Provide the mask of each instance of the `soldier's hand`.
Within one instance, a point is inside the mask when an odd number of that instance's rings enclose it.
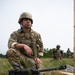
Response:
[[[39,63],[37,64],[42,64],[42,61],[38,58],[34,58],[35,62]]]
[[[25,52],[29,55],[33,55],[33,51],[32,50],[29,46],[25,45],[24,46],[23,48],[27,51]]]
[[[27,54],[29,55],[33,55],[33,53],[32,49],[28,46],[24,44],[15,44],[15,48],[19,49],[20,48],[24,48],[22,49],[26,50]]]

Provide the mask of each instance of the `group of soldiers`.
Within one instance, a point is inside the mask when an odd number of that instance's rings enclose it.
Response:
[[[56,59],[60,61],[60,59],[61,61],[64,55],[63,50],[60,49],[60,45],[57,45],[56,48],[53,49],[53,59]],[[68,47],[66,54],[67,52],[67,57],[70,58],[71,54],[71,52],[69,48]]]
[[[20,26],[20,28],[12,33],[11,33],[10,37],[8,41],[8,49],[6,53],[6,56],[8,60],[12,66],[14,70],[15,69],[25,69],[32,68],[36,68],[36,65],[35,65],[37,62],[39,69],[41,68],[45,68],[44,67],[42,63],[42,59],[41,61],[40,57],[43,56],[43,51],[44,53],[43,48],[43,44],[42,39],[40,33],[37,32],[32,29],[33,19],[31,14],[27,12],[23,12],[20,16],[18,22]],[[56,59],[61,60],[63,56],[63,53],[60,49],[60,45],[58,45],[57,45],[55,50],[54,48],[53,55],[54,59]],[[20,68],[16,66],[14,66],[12,65],[16,64],[20,65]],[[30,73],[29,71],[27,75],[32,75],[31,71]],[[40,73],[40,75],[45,75],[45,73]]]

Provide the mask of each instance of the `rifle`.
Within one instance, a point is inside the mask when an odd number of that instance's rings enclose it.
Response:
[[[51,68],[39,69],[37,63],[35,68],[22,69],[20,67],[18,64],[14,64],[14,66],[16,66],[20,68],[21,69],[17,69],[11,70],[9,71],[8,75],[28,75],[29,70],[31,73],[30,75],[40,75],[41,72],[49,71],[56,70],[61,70],[66,69],[66,66],[62,66]]]

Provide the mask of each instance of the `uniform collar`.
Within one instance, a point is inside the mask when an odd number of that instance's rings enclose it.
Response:
[[[24,33],[22,28],[20,28],[19,31],[19,33]],[[30,32],[33,32],[33,29],[31,28]]]
[[[21,27],[19,30],[19,33],[24,33]]]

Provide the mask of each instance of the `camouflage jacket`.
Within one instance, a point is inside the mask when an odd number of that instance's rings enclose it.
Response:
[[[31,31],[29,33],[24,33],[22,29],[18,29],[18,30],[13,32],[13,33],[10,35],[9,41],[8,41],[8,47],[10,49],[10,48],[14,48],[14,45],[20,43],[20,44],[25,44],[28,45],[33,51],[34,54],[33,56],[37,57],[39,52],[43,52],[43,43],[42,43],[41,35],[40,34],[32,30],[31,28]],[[22,49],[20,51],[22,51],[22,50],[25,51],[25,50]],[[24,52],[23,52],[24,53]],[[26,52],[25,53],[26,53]]]

